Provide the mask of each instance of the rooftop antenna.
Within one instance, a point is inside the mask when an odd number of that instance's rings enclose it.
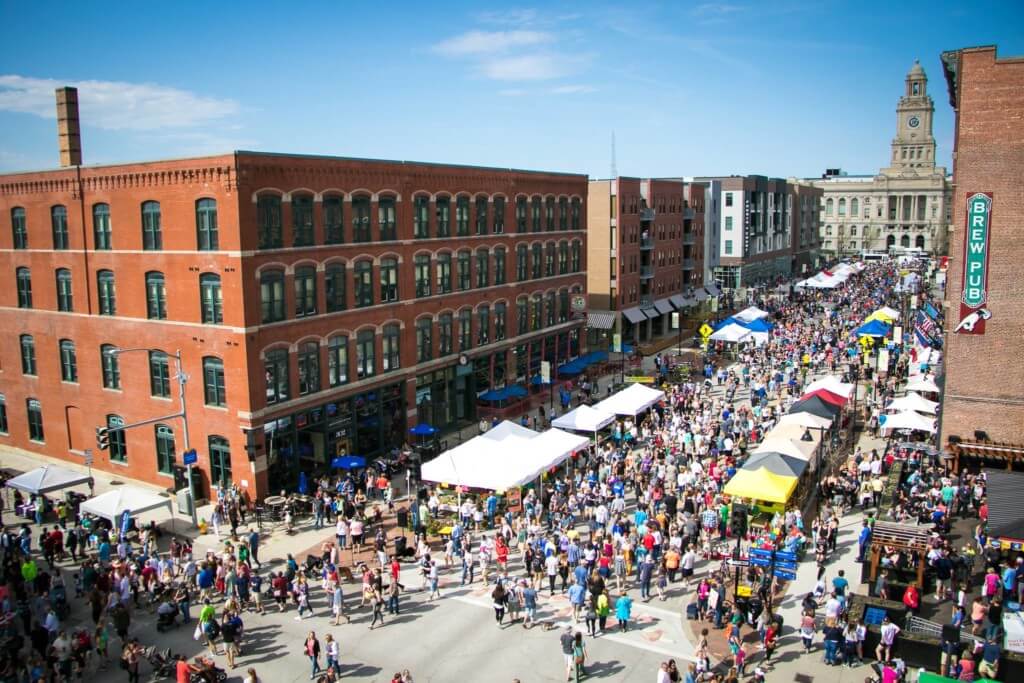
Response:
[[[614,129],[611,134],[611,179],[617,178],[616,150],[615,134]]]

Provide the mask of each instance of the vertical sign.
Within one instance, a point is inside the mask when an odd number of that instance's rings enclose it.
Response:
[[[987,306],[987,277],[989,250],[989,238],[993,197],[991,192],[968,193],[963,262],[963,283],[959,321],[953,332],[961,334],[984,334],[986,322],[992,315]]]
[[[622,349],[622,339],[621,334],[615,333],[617,334],[613,334],[612,347],[612,351],[617,353],[621,353]]]
[[[551,384],[551,365],[550,361],[541,361],[541,376],[543,384]]]

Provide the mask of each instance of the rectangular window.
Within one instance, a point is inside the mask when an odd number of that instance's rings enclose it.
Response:
[[[65,250],[70,248],[67,220],[67,209],[63,206],[56,206],[51,209],[51,218],[53,242],[53,248],[56,250]]]
[[[105,204],[96,204],[93,208],[93,217],[94,245],[96,250],[108,250],[112,249],[112,238],[110,218],[109,205]]]
[[[335,336],[330,338],[328,345],[328,358],[329,380],[331,388],[345,384],[349,381],[348,364],[348,337],[344,336]]]
[[[264,363],[266,386],[266,403],[270,405],[289,400],[290,395],[289,356],[287,349],[274,349],[266,352]]]
[[[464,196],[459,196],[456,200],[456,226],[457,236],[469,236],[469,198]]]
[[[227,439],[212,434],[208,439],[208,448],[210,463],[210,472],[211,482],[215,482],[223,489],[230,487],[232,480],[232,474],[230,445]]]
[[[31,398],[26,400],[27,410],[27,418],[30,440],[38,442],[42,442],[45,440],[44,435],[42,411],[40,401]]]
[[[373,331],[365,330],[358,333],[357,338],[357,379],[361,379],[375,375],[375,336]]]
[[[325,239],[325,244],[339,244],[344,243],[344,205],[343,198],[336,195],[323,197],[322,206],[324,223]]]
[[[173,466],[175,462],[175,446],[173,429],[165,425],[155,425],[155,446],[158,468],[158,472],[165,474],[171,474],[173,471]]]
[[[733,251],[733,240],[725,240],[724,255],[731,255]]]
[[[293,231],[293,247],[312,246],[314,242],[313,205],[313,197],[308,195],[294,195],[291,200]]]
[[[226,406],[226,399],[225,378],[223,361],[218,358],[209,357],[203,359],[204,381],[204,397],[206,405],[222,407]]]
[[[155,397],[170,398],[170,378],[168,356],[163,351],[149,351],[149,358],[150,379],[151,387],[151,395]]]
[[[22,267],[16,269],[16,283],[18,308],[30,309],[33,308],[31,274],[28,268]]]
[[[393,241],[397,239],[396,203],[394,198],[390,197],[381,197],[378,202],[378,220],[380,232],[380,239],[383,241]]]
[[[429,197],[419,195],[414,198],[413,220],[414,234],[414,238],[430,238],[430,216]]]
[[[733,228],[733,217],[731,216],[726,216],[725,219],[725,230],[732,230]]]
[[[725,195],[725,207],[733,207],[733,193],[728,191]]]
[[[16,207],[11,210],[12,233],[14,249],[28,249],[28,236],[25,211],[23,207]]]
[[[328,313],[345,310],[347,306],[346,299],[346,269],[344,265],[335,263],[327,266],[325,273],[326,307]]]
[[[5,397],[0,394],[0,434],[8,434],[9,431]]]
[[[111,461],[123,463],[127,463],[127,450],[125,433],[123,429],[118,429],[109,433],[109,456]],[[125,421],[120,417],[116,415],[107,415],[107,427],[112,429],[124,427]]]

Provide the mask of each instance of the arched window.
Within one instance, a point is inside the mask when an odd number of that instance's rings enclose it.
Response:
[[[274,249],[283,247],[281,200],[281,196],[270,194],[258,195],[257,203],[258,249]]]
[[[505,217],[506,201],[504,197],[499,196],[493,198],[493,234],[504,234],[504,221]]]
[[[555,243],[549,242],[545,247],[544,272],[545,277],[550,277],[555,275],[555,266],[556,250]]]
[[[378,218],[380,233],[380,239],[383,241],[393,241],[397,239],[396,201],[394,197],[389,196],[379,197],[378,204]]]
[[[469,198],[463,195],[456,198],[456,234],[461,237],[469,235]]]
[[[295,299],[295,317],[299,318],[317,314],[316,268],[312,266],[302,266],[295,269],[293,283]]]
[[[834,201],[832,198],[826,199],[826,216],[833,216]]]
[[[442,357],[452,353],[454,349],[453,340],[453,316],[449,313],[444,313],[438,316],[438,356]]]
[[[319,343],[315,341],[304,342],[299,348],[297,361],[299,385],[299,396],[320,392],[320,372]]]
[[[486,304],[482,304],[477,309],[477,345],[483,345],[488,344],[490,340],[490,307]]]
[[[15,207],[11,209],[12,236],[14,249],[28,249],[28,236],[25,209],[22,207]]]
[[[494,342],[502,341],[506,338],[507,312],[507,305],[503,302],[499,302],[494,305]]]
[[[339,244],[344,243],[344,204],[343,197],[336,195],[330,195],[323,198],[322,203],[325,237],[325,244]]]
[[[850,212],[852,217],[859,217],[859,201],[856,197],[851,200],[851,210]]]
[[[21,361],[23,374],[33,376],[37,375],[36,351],[33,336],[25,334],[20,336]]]
[[[525,334],[529,328],[528,305],[528,300],[526,296],[519,296],[516,301],[517,329],[517,334],[520,335]]]
[[[372,261],[366,260],[361,260],[354,263],[354,294],[356,307],[365,307],[373,305]]]
[[[147,201],[142,203],[141,211],[142,215],[142,241],[144,250],[162,250],[162,244],[161,210],[159,202],[153,201]]]
[[[543,304],[542,295],[537,293],[532,296],[532,301],[530,319],[530,327],[531,331],[536,331],[542,328],[543,322]]]
[[[357,332],[356,345],[357,379],[363,379],[375,375],[375,332],[371,329],[365,329]]]
[[[429,254],[417,254],[414,258],[414,269],[415,295],[417,298],[426,297],[431,295],[431,266]]]
[[[429,317],[424,317],[417,320],[415,324],[417,359],[418,364],[432,359],[433,352],[432,341],[432,319]]]
[[[562,323],[567,321],[569,317],[570,303],[569,290],[561,290],[559,293],[558,322]]]
[[[458,315],[459,331],[458,329],[459,341],[459,351],[464,352],[472,349],[472,312],[470,308],[465,308],[459,311]]]
[[[846,198],[840,198],[838,202],[838,216],[842,217],[846,215]]]
[[[895,235],[889,234],[886,239],[886,244],[887,248],[890,248],[895,246]]]
[[[389,324],[384,326],[382,337],[382,371],[387,372],[396,370],[401,367],[400,354],[400,327],[396,324]]]
[[[217,207],[216,200],[209,198],[203,198],[196,201],[196,216],[197,248],[201,251],[215,251],[219,249],[219,240],[217,218]]]
[[[581,202],[579,198],[573,198],[571,201],[571,230],[580,230],[581,212]]]
[[[542,198],[538,196],[532,197],[531,212],[531,226],[532,232],[540,232],[542,228],[541,215],[542,217]]]
[[[571,245],[571,252],[570,269],[572,273],[579,273],[581,270],[581,241],[577,240],[574,240]]]
[[[169,362],[167,354],[160,350],[154,350],[149,352],[149,363],[151,390],[151,395],[155,397],[170,398],[170,379]]]
[[[371,235],[371,201],[369,196],[363,195],[356,195],[352,199],[353,242],[370,242],[372,238]]]
[[[476,255],[476,287],[481,288],[488,287],[490,283],[490,255],[487,248],[482,248],[477,250]]]
[[[112,249],[112,239],[109,204],[103,203],[98,203],[93,206],[93,220],[94,248],[97,250],[108,250]]]
[[[16,283],[18,306],[20,308],[30,309],[33,308],[31,274],[30,269],[26,267],[20,267],[16,269]]]
[[[556,201],[554,197],[547,197],[545,204],[545,227],[547,231],[554,231],[556,227],[555,216],[555,209]]]
[[[260,278],[261,306],[261,323],[268,323],[285,320],[284,285],[284,273],[279,270],[272,270],[261,271]]]
[[[264,366],[266,386],[266,404],[270,405],[286,401],[290,398],[289,354],[287,349],[278,348],[267,351],[264,355]]]
[[[422,195],[416,195],[413,200],[413,216],[414,238],[430,238],[430,214],[429,197]]]
[[[147,318],[152,319],[161,320],[166,319],[167,315],[166,306],[166,291],[164,273],[156,271],[150,271],[145,274],[147,310]]]
[[[437,197],[435,200],[435,211],[437,230],[437,237],[450,237],[450,198],[446,197]]]
[[[528,279],[528,246],[525,244],[519,243],[516,248],[516,260],[517,280],[519,283]]]
[[[470,289],[471,283],[471,256],[469,250],[463,250],[458,252],[457,257],[457,286],[460,291],[464,291]]]
[[[906,248],[910,246],[910,236],[905,234],[901,236],[900,241],[901,247]]]
[[[295,194],[291,199],[293,238],[293,246],[297,247],[310,246],[314,244],[313,196],[306,194]]]
[[[536,243],[531,246],[531,279],[539,279],[543,271],[543,248],[540,243]]]
[[[569,273],[569,244],[566,240],[558,243],[558,273],[562,275]]]
[[[119,359],[116,353],[116,346],[109,344],[103,344],[100,348],[100,353],[102,373],[102,381],[104,389],[112,389],[117,390],[121,388],[120,379]]]
[[[231,486],[232,480],[231,454],[228,439],[218,435],[209,435],[208,440],[208,449],[210,461],[210,472],[211,482],[225,489]]]
[[[67,219],[67,209],[62,205],[51,207],[51,222],[53,242],[53,248],[56,250],[66,250],[70,247]]]
[[[380,259],[381,303],[394,302],[399,301],[398,280],[398,259],[391,257]]]
[[[173,472],[173,467],[175,460],[175,449],[174,432],[172,428],[164,424],[157,424],[154,428],[156,456],[158,470],[160,473],[169,474]]]
[[[502,246],[497,246],[494,251],[494,285],[501,285],[505,284],[507,280],[506,273],[506,248]]]
[[[516,222],[516,228],[518,233],[525,233],[527,230],[527,198],[523,197],[517,197],[515,206]]]
[[[484,235],[488,234],[488,201],[487,197],[477,197],[475,201],[475,213],[476,235]]]
[[[224,366],[222,359],[212,356],[203,357],[204,395],[205,405],[222,407],[226,406],[226,392]]]
[[[565,196],[558,199],[558,228],[560,231],[564,231],[568,229],[569,221],[569,207],[568,200]]]
[[[922,234],[915,237],[915,247],[921,249],[925,249],[925,238]]]
[[[204,324],[223,324],[223,307],[221,279],[219,275],[212,273],[204,273],[200,275],[201,319]]]
[[[342,263],[335,262],[328,265],[325,270],[325,281],[326,309],[328,313],[347,309],[346,266]]]
[[[439,253],[436,257],[437,289],[437,294],[445,294],[452,292],[452,258],[450,253]]]
[[[127,450],[125,432],[121,429],[109,433],[108,439],[109,447],[109,456],[111,461],[123,463],[127,463]],[[124,427],[125,423],[124,419],[118,415],[108,414],[106,420],[108,429]]]
[[[58,311],[65,312],[73,312],[73,299],[72,278],[71,271],[65,268],[61,268],[56,270],[56,285],[57,305]]]
[[[334,387],[342,385],[349,381],[348,357],[348,337],[343,335],[336,335],[329,338],[328,343],[328,359],[329,381],[330,386]]]
[[[545,314],[546,312],[545,324],[548,328],[555,324],[556,317],[555,298],[555,292],[550,292],[545,295]]]

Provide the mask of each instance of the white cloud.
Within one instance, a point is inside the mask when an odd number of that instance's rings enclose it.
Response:
[[[524,96],[529,94],[527,90],[523,89],[502,89],[497,92],[498,96],[511,97],[517,97]]]
[[[485,77],[495,80],[516,81],[549,80],[559,78],[575,72],[579,66],[579,59],[571,56],[554,54],[532,54],[530,55],[510,56],[484,60],[479,66],[480,71]]]
[[[504,52],[512,48],[532,46],[552,41],[553,35],[543,32],[522,30],[489,32],[473,30],[446,40],[434,46],[435,51],[450,56],[459,56],[489,54]]]
[[[551,88],[550,92],[553,94],[583,94],[595,92],[598,89],[593,86],[581,84],[573,84],[569,85],[564,85]]]
[[[67,85],[77,87],[81,117],[85,125],[111,130],[129,130],[140,131],[199,126],[238,113],[239,105],[231,99],[209,97],[172,87],[156,84],[93,80],[73,81],[34,78],[15,75],[0,75],[0,110],[26,113],[46,118],[56,118],[54,89]]]

